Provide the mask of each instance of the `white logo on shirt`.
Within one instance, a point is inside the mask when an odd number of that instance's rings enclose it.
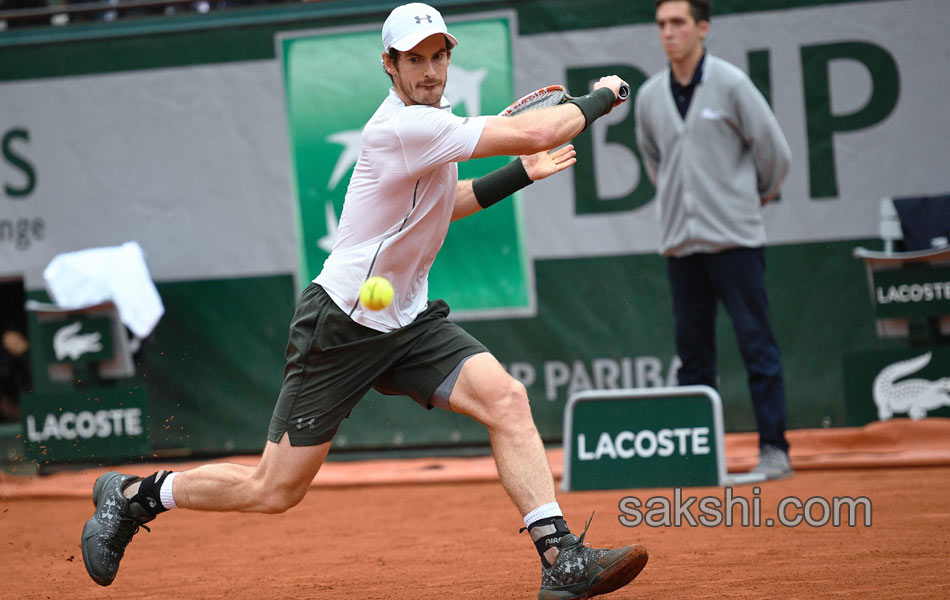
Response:
[[[715,120],[723,118],[724,115],[720,112],[713,109],[708,108],[704,108],[701,113],[701,118],[709,120]]]

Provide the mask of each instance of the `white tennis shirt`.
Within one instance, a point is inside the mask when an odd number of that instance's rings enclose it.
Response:
[[[425,309],[428,299],[428,273],[448,231],[457,191],[458,175],[457,162],[471,158],[485,124],[486,117],[463,118],[453,115],[444,96],[440,108],[421,105],[406,106],[391,88],[389,94],[363,129],[361,151],[347,190],[334,246],[315,282],[323,287],[333,301],[356,322],[379,331],[390,331],[408,324]],[[393,284],[394,298],[388,308],[371,312],[359,302],[359,287],[370,276],[383,276]]]

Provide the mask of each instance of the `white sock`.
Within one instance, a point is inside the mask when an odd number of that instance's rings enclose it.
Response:
[[[167,509],[178,508],[173,497],[173,481],[177,473],[173,472],[168,474],[162,483],[160,490],[160,496],[159,500],[164,508]]]
[[[540,506],[534,509],[524,516],[523,520],[527,528],[533,523],[541,519],[553,517],[564,516],[557,502],[552,502]]]

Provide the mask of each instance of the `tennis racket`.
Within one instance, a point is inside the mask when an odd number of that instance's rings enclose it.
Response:
[[[535,109],[563,104],[575,98],[567,93],[566,89],[560,85],[552,85],[531,92],[510,105],[498,115],[503,116],[512,116]],[[624,82],[620,87],[617,101],[614,106],[628,100],[630,93],[630,86]]]

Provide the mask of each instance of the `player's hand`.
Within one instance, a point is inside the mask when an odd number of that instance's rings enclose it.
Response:
[[[533,182],[542,179],[572,166],[576,163],[576,153],[573,145],[569,144],[549,152],[544,151],[530,155],[522,155],[520,158],[528,175]]]
[[[619,97],[620,86],[625,84],[624,80],[615,75],[609,75],[601,78],[598,82],[594,84],[593,89],[595,90],[602,87],[606,87],[612,90],[616,99],[622,101]]]

